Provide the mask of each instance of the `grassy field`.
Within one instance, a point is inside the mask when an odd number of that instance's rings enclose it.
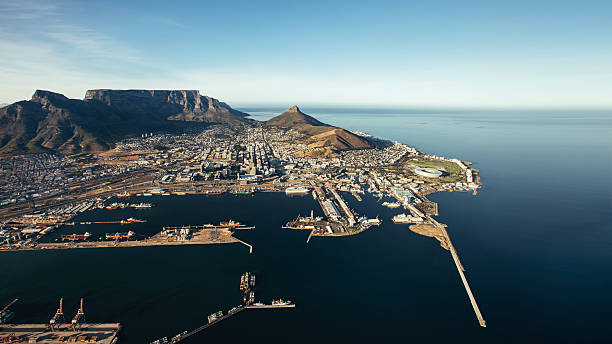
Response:
[[[425,160],[409,160],[405,163],[421,167],[433,168],[442,170],[446,171],[449,175],[444,176],[438,179],[443,182],[459,182],[465,180],[462,169],[456,164],[452,162],[446,161],[434,160],[429,159]]]

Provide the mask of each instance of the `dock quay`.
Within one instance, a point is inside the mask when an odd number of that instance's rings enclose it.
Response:
[[[117,342],[117,335],[121,328],[120,323],[111,323],[103,324],[80,324],[78,328],[73,328],[71,324],[66,324],[56,325],[55,329],[51,331],[48,324],[0,324],[0,339],[5,343],[17,343],[21,342],[26,343],[30,342],[41,343],[84,342],[102,344],[113,344]]]
[[[254,274],[247,272],[241,276],[240,283],[240,289],[244,294],[243,300],[245,304],[241,304],[232,308],[225,313],[221,311],[216,312],[209,315],[206,323],[190,331],[184,331],[176,335],[168,340],[167,337],[153,341],[149,344],[171,344],[178,343],[222,321],[247,309],[270,309],[291,308],[295,308],[295,304],[289,301],[284,301],[281,299],[272,301],[271,304],[266,304],[254,301],[256,279]]]
[[[228,313],[218,318],[213,321],[206,323],[199,327],[186,333],[180,334],[174,337],[169,341],[165,342],[161,341],[155,341],[150,344],[165,343],[178,343],[218,323],[221,321],[239,313],[247,308],[246,306],[242,306],[238,308],[233,312],[228,312]]]
[[[443,225],[432,219],[431,220],[440,230],[443,234],[454,261],[460,276],[469,298],[474,311],[479,323],[481,327],[486,327],[486,323],[483,317],[472,292],[464,272],[465,270],[463,266],[460,261],[459,257],[447,231]]]
[[[250,305],[249,305],[245,308],[254,309],[262,309],[281,308],[294,308],[297,306],[294,304],[281,305],[267,304],[252,304]]]
[[[30,245],[25,245],[8,248],[0,248],[0,252],[16,251],[35,250],[77,249],[96,248],[140,247],[157,246],[201,245],[212,244],[221,244],[240,243],[248,246],[251,253],[253,249],[252,245],[246,243],[234,237],[232,231],[227,228],[217,229],[203,230],[196,232],[172,232],[159,233],[151,237],[140,240],[125,240],[121,241],[117,240],[109,241],[75,241],[67,242],[37,243]]]
[[[0,323],[0,342],[5,343],[57,343],[72,342],[106,344],[115,344],[118,339],[118,334],[121,329],[121,323],[84,323],[85,314],[83,308],[83,299],[81,298],[80,306],[73,319],[69,322],[65,321],[63,309],[63,298],[59,302],[59,307],[54,315],[51,319],[48,324],[8,324]]]

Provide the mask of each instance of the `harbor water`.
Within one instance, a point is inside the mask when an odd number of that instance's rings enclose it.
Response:
[[[85,317],[88,322],[122,322],[121,343],[144,343],[201,326],[211,313],[232,308],[241,302],[240,275],[248,270],[257,274],[256,299],[267,303],[278,298],[289,299],[298,305],[293,309],[248,309],[184,341],[188,343],[214,342],[293,343],[447,342],[452,340],[472,343],[607,342],[612,314],[612,171],[612,113],[579,111],[495,112],[451,112],[427,113],[396,110],[301,109],[324,122],[409,144],[424,152],[471,161],[480,172],[484,186],[476,196],[466,193],[440,193],[429,197],[440,204],[437,220],[446,224],[488,327],[480,328],[449,252],[441,248],[437,240],[412,233],[407,225],[393,224],[390,218],[403,210],[382,207],[377,199],[366,195],[360,203],[349,194],[342,195],[361,215],[380,218],[384,223],[357,235],[339,238],[315,237],[306,245],[307,232],[280,229],[283,224],[299,215],[323,213],[310,195],[288,197],[283,193],[207,196],[201,195],[134,197],[129,203],[153,203],[152,209],[93,210],[76,216],[75,222],[120,220],[130,217],[146,219],[147,223],[67,225],[48,237],[52,242],[62,234],[90,232],[96,239],[104,233],[132,230],[143,237],[159,232],[163,226],[215,223],[232,219],[257,228],[236,233],[238,238],[253,245],[253,254],[242,244],[7,252],[0,254],[0,304],[17,298],[15,323],[49,322],[60,297],[64,297],[64,312],[69,319],[76,312],[80,296],[85,298]],[[243,108],[260,120],[279,113],[280,108]]]

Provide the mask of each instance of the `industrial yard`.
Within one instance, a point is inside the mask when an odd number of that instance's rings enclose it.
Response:
[[[121,328],[120,323],[94,324],[85,322],[85,314],[83,304],[83,299],[81,299],[79,308],[71,321],[68,322],[64,314],[63,303],[63,299],[60,299],[58,309],[47,324],[9,324],[4,321],[0,321],[0,340],[4,343],[84,343],[111,344],[115,344],[118,339],[118,334]],[[11,303],[0,312],[6,312],[12,303]]]

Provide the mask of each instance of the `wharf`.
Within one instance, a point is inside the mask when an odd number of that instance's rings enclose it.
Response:
[[[4,249],[0,248],[0,252],[5,251],[43,250],[72,249],[101,248],[134,247],[163,246],[201,245],[212,244],[220,244],[241,243],[247,245],[252,253],[252,246],[245,243],[229,234],[221,233],[217,238],[200,238],[197,236],[189,240],[178,240],[172,241],[160,237],[159,234],[147,239],[130,241],[104,241],[57,243],[38,243],[34,246],[23,246],[15,248]]]
[[[50,331],[49,324],[0,324],[0,339],[6,340],[4,342],[10,343],[8,338],[12,335],[21,339],[21,342],[50,343],[57,343],[61,341],[60,338],[64,337],[64,342],[79,342],[78,338],[82,339],[80,342],[86,341],[101,344],[107,344],[116,343],[118,333],[122,326],[118,323],[104,323],[96,324],[84,323],[76,325],[74,329],[71,324],[57,324],[54,331]],[[18,343],[19,339],[13,342]],[[91,340],[95,337],[95,342]]]
[[[191,331],[190,331],[183,335],[179,336],[176,337],[171,340],[170,343],[177,343],[184,340],[189,337],[198,333],[213,325],[218,323],[223,320],[228,318],[246,309],[248,307],[244,306],[241,306],[235,311],[231,313],[228,313],[222,316],[211,322],[205,324]]]
[[[283,308],[294,308],[297,306],[294,304],[280,305],[266,304],[260,305],[250,304],[252,305],[248,305],[247,308],[252,309],[264,309]]]
[[[447,232],[443,225],[432,219],[430,219],[440,230],[444,237],[452,256],[469,298],[477,318],[481,327],[486,327],[486,323],[481,313],[474,296],[469,285],[466,277],[464,273],[465,270],[460,261],[456,250],[454,246],[451,241],[450,237]]]

